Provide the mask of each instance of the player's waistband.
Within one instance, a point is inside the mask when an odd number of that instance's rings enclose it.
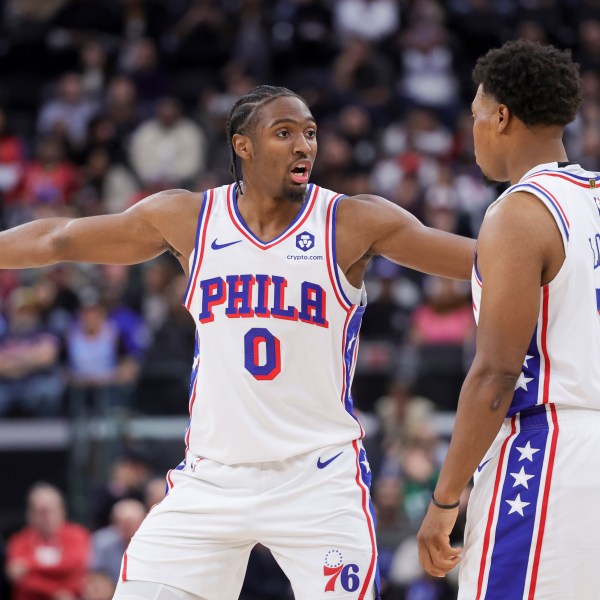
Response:
[[[520,429],[546,428],[552,417],[548,413],[555,409],[556,417],[560,423],[583,419],[587,421],[592,420],[598,420],[600,423],[600,410],[557,404],[546,404],[537,406],[521,411],[516,416],[519,421]],[[510,418],[506,420],[510,423]]]

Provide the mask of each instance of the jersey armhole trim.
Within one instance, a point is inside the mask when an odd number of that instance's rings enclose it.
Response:
[[[197,279],[203,257],[204,251],[206,231],[214,197],[214,190],[204,191],[202,206],[199,213],[195,244],[193,252],[193,261],[190,255],[191,267],[187,286],[182,303],[189,311],[192,303]]]
[[[516,191],[523,191],[531,194],[541,200],[554,219],[562,239],[566,258],[568,248],[568,244],[570,236],[570,224],[566,214],[556,197],[548,190],[536,182],[530,181],[529,182],[517,184],[508,190],[506,195]]]
[[[330,279],[336,297],[343,310],[350,311],[355,304],[348,297],[343,287],[340,277],[340,273],[338,268],[336,250],[336,218],[339,201],[346,196],[342,194],[336,194],[330,201],[327,209],[326,226],[326,255],[328,271]]]

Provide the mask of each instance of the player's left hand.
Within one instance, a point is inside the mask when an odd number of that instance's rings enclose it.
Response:
[[[431,576],[443,577],[460,562],[462,548],[453,548],[450,544],[450,536],[458,515],[458,507],[454,509],[441,509],[431,503],[417,536],[420,564]]]

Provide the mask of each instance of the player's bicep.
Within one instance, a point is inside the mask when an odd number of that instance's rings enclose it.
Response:
[[[499,210],[483,223],[478,242],[477,260],[483,283],[477,334],[477,349],[474,366],[492,373],[512,374],[516,377],[520,373],[525,356],[535,330],[540,309],[541,281],[544,264],[545,243],[541,232],[520,212],[516,203]]]
[[[158,227],[153,222],[150,207],[134,207],[124,213],[72,219],[52,235],[52,246],[55,259],[59,261],[77,261],[110,264],[133,264],[153,258],[166,250],[168,246]]]
[[[423,272],[451,278],[470,279],[475,241],[471,239],[427,227],[411,214],[399,207],[389,202],[381,200],[375,207],[381,224],[372,246],[372,252],[385,257],[394,262]]]

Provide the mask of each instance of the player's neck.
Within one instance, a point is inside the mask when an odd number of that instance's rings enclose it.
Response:
[[[250,230],[261,240],[267,241],[280,235],[289,225],[305,204],[271,196],[249,185],[244,189],[244,194],[238,193],[236,197],[238,210]]]
[[[554,136],[540,136],[537,138],[532,135],[521,143],[515,145],[513,151],[509,153],[509,157],[507,163],[507,170],[511,185],[516,184],[523,176],[526,173],[538,165],[554,162],[560,162],[568,160],[566,152],[561,138]]]

